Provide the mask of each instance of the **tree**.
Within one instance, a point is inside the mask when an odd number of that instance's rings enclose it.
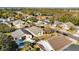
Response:
[[[15,41],[13,41],[13,37],[5,35],[6,34],[0,33],[0,51],[15,51],[19,48],[18,47]]]
[[[9,47],[8,50],[11,51],[16,51],[18,48],[18,46],[15,41],[11,41],[10,43],[9,41],[9,45],[8,43]]]
[[[0,32],[7,33],[11,32],[15,30],[15,28],[7,26],[6,24],[0,24]]]
[[[46,25],[45,27],[44,25],[44,30],[46,34],[50,34],[52,31],[52,29],[50,25]]]
[[[30,17],[32,18],[27,19],[27,21],[30,20],[31,22],[35,22],[38,21],[34,18],[36,17]]]
[[[16,14],[15,17],[15,19],[21,19],[22,20],[24,18],[22,14]]]
[[[49,19],[51,23],[54,23],[56,19],[52,18]]]

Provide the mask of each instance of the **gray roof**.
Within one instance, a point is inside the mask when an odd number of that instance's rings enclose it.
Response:
[[[12,31],[12,36],[15,38],[21,38],[22,37],[26,34],[31,34],[29,32],[23,29],[18,29],[20,30],[17,30],[13,32]]]
[[[0,18],[0,21],[7,20],[7,19]]]
[[[59,21],[55,21],[54,24],[58,25],[63,23]]]
[[[76,28],[76,27],[73,23],[69,22],[67,22],[66,25],[70,27]]]
[[[37,33],[43,32],[43,29],[35,26],[32,26],[32,27],[25,29],[28,31],[33,35],[35,36],[39,34]]]
[[[73,44],[68,47],[69,48],[64,49],[64,51],[79,51],[79,45],[78,45]]]
[[[49,23],[51,22],[49,21],[51,20],[47,19],[45,20],[44,21],[44,22]]]
[[[19,38],[23,36],[24,34],[25,33],[21,31],[23,30],[18,29],[20,30],[17,30],[13,32],[12,31],[12,36],[15,38]]]
[[[21,20],[17,20],[13,22],[14,25],[21,24],[23,24],[25,22]]]

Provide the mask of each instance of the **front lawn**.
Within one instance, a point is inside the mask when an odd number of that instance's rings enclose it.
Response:
[[[4,33],[9,36],[10,35],[12,34],[10,33]]]
[[[77,32],[77,30],[68,30],[69,33],[76,34]]]

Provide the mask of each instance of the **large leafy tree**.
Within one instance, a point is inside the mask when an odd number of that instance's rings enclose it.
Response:
[[[19,48],[18,47],[15,41],[12,40],[14,39],[10,36],[8,36],[2,33],[0,33],[0,51],[15,51]]]

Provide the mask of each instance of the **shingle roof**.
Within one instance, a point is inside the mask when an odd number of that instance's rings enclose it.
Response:
[[[62,51],[79,51],[79,45],[78,45],[73,44],[71,45],[67,48]]]
[[[69,22],[68,22],[65,24],[69,27],[71,27],[76,28],[76,27],[73,23]]]
[[[63,35],[56,35],[58,36],[54,36],[50,38],[47,40],[42,40],[42,42],[40,41],[37,43],[40,44],[39,46],[42,50],[47,51],[45,50],[49,51],[52,50],[57,51],[66,49],[68,47],[75,42],[77,42],[75,40]],[[45,45],[45,41],[48,42],[49,46],[50,44],[50,48],[47,48],[49,47],[46,43]],[[45,47],[46,45],[47,47]],[[42,45],[42,43],[43,43],[43,44]]]
[[[12,32],[12,36],[15,38],[20,38],[26,34],[31,34],[29,32],[23,29],[18,29],[20,30],[15,30],[17,31]]]
[[[20,28],[19,30],[15,30],[17,31],[12,32],[12,36],[15,38],[19,38],[23,36],[24,34],[24,33]]]
[[[44,30],[40,28],[35,26],[32,26],[32,27],[25,29],[28,31],[33,35],[35,36],[39,34],[37,33],[39,33]]]
[[[74,43],[72,42],[76,40],[69,40],[71,39],[63,35],[59,35],[61,36],[56,36],[49,39],[48,41],[52,48],[57,51],[59,50],[63,50],[64,49],[68,46],[72,44],[70,43]]]
[[[17,20],[13,22],[14,25],[21,24],[25,22],[21,20]]]

